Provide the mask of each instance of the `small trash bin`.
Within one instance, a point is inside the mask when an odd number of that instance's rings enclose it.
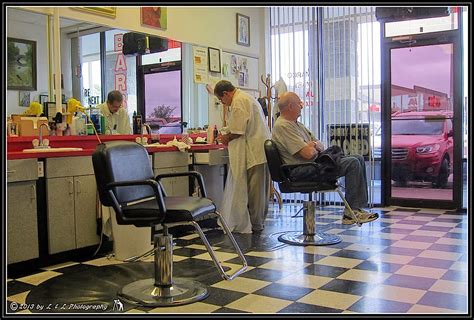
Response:
[[[116,215],[112,207],[110,209],[110,214],[113,239],[113,244],[115,259],[122,261],[132,257],[141,255],[147,252],[153,248],[151,237],[151,228],[139,228],[132,225],[119,225],[116,219]]]

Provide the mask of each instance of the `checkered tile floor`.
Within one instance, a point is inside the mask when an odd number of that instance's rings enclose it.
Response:
[[[235,235],[249,263],[249,269],[233,281],[221,280],[197,234],[191,234],[177,239],[174,251],[174,275],[191,276],[208,286],[210,294],[205,300],[184,306],[153,308],[137,307],[125,303],[123,312],[130,313],[375,313],[432,313],[463,314],[468,312],[468,224],[466,213],[440,210],[389,207],[371,209],[381,215],[378,220],[358,227],[354,225],[341,225],[341,207],[325,207],[317,211],[317,230],[339,235],[343,241],[335,245],[323,246],[291,246],[277,241],[277,237],[284,231],[302,231],[302,217],[292,217],[301,206],[285,205],[281,212],[277,206],[272,207],[266,222],[265,231],[259,235]],[[77,277],[82,272],[96,272],[108,265],[124,263],[104,256],[88,261],[74,262],[43,268],[36,273],[8,280],[8,312],[38,312],[28,295],[52,279],[74,273]],[[239,260],[220,231],[214,230],[208,233],[213,247],[217,250],[219,259],[230,268],[236,268]],[[152,277],[152,257],[138,264],[146,265]],[[114,296],[110,296],[107,312],[111,312]]]

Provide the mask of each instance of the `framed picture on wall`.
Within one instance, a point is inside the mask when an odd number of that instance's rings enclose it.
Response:
[[[140,20],[142,25],[156,28],[165,30],[167,27],[167,8],[163,7],[140,7]]]
[[[49,96],[46,94],[40,94],[39,97],[39,103],[44,106],[44,103],[49,101]]]
[[[7,38],[7,53],[8,56],[7,61],[7,89],[14,90],[28,90],[35,91],[37,86],[36,71],[36,42],[34,41],[12,38]]]
[[[19,106],[24,107],[28,107],[30,106],[31,96],[31,92],[29,91],[19,91]]]
[[[245,46],[250,46],[250,17],[238,13],[236,14],[237,20],[237,44]]]
[[[209,62],[209,70],[212,72],[216,72],[220,73],[221,71],[220,51],[219,49],[210,47],[208,48]]]

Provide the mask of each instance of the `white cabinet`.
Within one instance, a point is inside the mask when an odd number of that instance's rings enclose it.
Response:
[[[228,162],[228,153],[227,149],[220,149],[216,150],[209,150],[209,152],[197,152],[193,153],[193,169],[202,174],[204,181],[208,197],[216,204],[219,210],[222,203],[223,193],[225,183],[224,179],[225,175],[226,165]]]
[[[7,264],[29,260],[39,257],[38,227],[37,216],[37,206],[36,181],[38,178],[37,159],[23,159],[21,160],[8,160],[7,163],[7,258]]]
[[[46,182],[47,204],[48,246],[50,254],[66,251],[98,244],[101,238],[96,234],[97,226],[97,189],[93,170],[91,157],[65,157],[63,158],[50,158],[46,159],[46,167],[45,172]]]
[[[155,176],[159,174],[187,172],[188,171],[188,153],[177,151],[175,152],[157,152],[153,154],[153,168]],[[165,178],[161,180],[162,184],[166,191],[168,196],[189,196],[189,177],[185,176],[183,177],[179,177]]]

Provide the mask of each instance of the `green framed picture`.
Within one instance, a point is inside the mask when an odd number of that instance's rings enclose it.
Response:
[[[26,90],[35,91],[37,87],[36,68],[36,42],[34,41],[12,38],[8,38],[7,41],[7,89],[14,90]]]

